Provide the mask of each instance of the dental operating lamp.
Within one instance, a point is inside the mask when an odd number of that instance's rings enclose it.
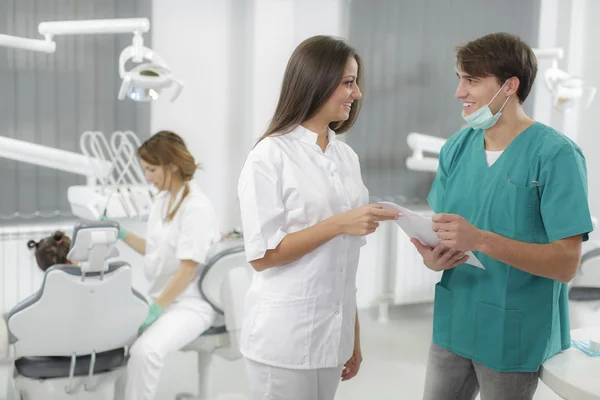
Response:
[[[532,49],[538,59],[550,59],[552,62],[552,66],[544,71],[543,79],[547,90],[551,93],[552,99],[552,106],[559,111],[564,111],[576,107],[583,109],[588,108],[595,96],[597,88],[585,85],[582,78],[574,76],[558,67],[558,60],[563,58],[564,53],[562,48],[549,48],[547,49]]]
[[[133,33],[132,45],[125,48],[120,55],[119,64],[119,71],[122,82],[119,92],[118,97],[121,101],[127,97],[135,101],[147,102],[158,98],[163,90],[173,86],[175,91],[171,99],[172,102],[180,95],[184,83],[174,78],[170,69],[165,61],[154,51],[144,46],[142,34],[147,33],[150,28],[150,21],[145,18],[132,18],[130,19],[112,19],[44,22],[39,24],[38,31],[45,39],[32,39],[0,34],[0,46],[49,53],[55,53],[57,47],[53,37],[61,35],[116,34]],[[125,71],[125,63],[129,60],[138,63],[147,62],[133,67],[130,71]]]

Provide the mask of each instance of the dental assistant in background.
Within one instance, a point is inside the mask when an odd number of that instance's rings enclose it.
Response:
[[[444,273],[435,290],[433,341],[429,354],[424,395],[425,400],[474,399],[480,390],[483,400],[511,400],[532,399],[537,387],[540,366],[547,359],[570,347],[567,283],[573,278],[578,269],[582,243],[593,229],[587,199],[587,178],[585,158],[577,145],[561,133],[526,116],[522,105],[529,94],[537,73],[537,61],[531,48],[516,36],[503,32],[484,36],[457,48],[458,85],[455,96],[463,103],[463,116],[469,126],[450,137],[441,150],[437,174],[428,198],[429,204],[437,214],[433,218],[433,227],[442,243],[434,249],[413,240],[427,267]],[[464,263],[466,251],[473,251],[486,269],[478,269]]]
[[[210,305],[202,299],[198,288],[199,268],[206,262],[209,250],[220,238],[215,211],[209,199],[192,180],[197,166],[181,137],[171,132],[162,130],[143,143],[137,152],[146,174],[146,178],[161,191],[152,205],[147,226],[146,239],[141,238],[130,232],[120,229],[119,238],[144,257],[144,272],[149,285],[149,296],[152,302],[148,317],[140,328],[141,335],[131,348],[127,371],[126,400],[154,400],[165,356],[177,351],[195,339],[213,324],[216,314]]]

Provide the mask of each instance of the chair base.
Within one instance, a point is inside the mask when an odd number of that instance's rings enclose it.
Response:
[[[122,377],[123,371],[120,369],[96,375],[89,379],[86,377],[76,377],[71,383],[69,378],[61,378],[41,380],[32,379],[17,375],[14,382],[14,386],[16,390],[16,399],[22,400],[115,400],[117,381]],[[72,384],[70,393],[67,393],[67,389],[70,383]]]

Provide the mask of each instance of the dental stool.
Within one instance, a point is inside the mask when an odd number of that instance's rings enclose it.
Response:
[[[119,224],[112,222],[88,224],[77,223],[74,229],[72,246],[67,258],[80,265],[55,265],[46,271],[42,285],[39,291],[13,308],[7,318],[8,340],[0,344],[0,354],[10,361],[10,372],[14,400],[114,400],[116,382],[124,375],[128,349],[136,339],[138,330],[148,313],[148,305],[143,297],[132,289],[132,271],[128,264],[121,262],[108,264],[107,258],[119,256],[116,246]],[[0,400],[5,395],[0,392]]]
[[[197,395],[186,393],[181,393],[176,396],[176,400],[207,400],[209,391],[209,369],[213,354],[216,354],[231,362],[242,357],[239,348],[239,336],[242,325],[243,311],[245,296],[252,279],[253,270],[246,260],[243,245],[243,240],[227,240],[217,244],[211,251],[212,256],[203,270],[198,283],[202,297],[217,311],[217,318],[212,327],[187,346],[181,350],[198,352],[199,391]]]

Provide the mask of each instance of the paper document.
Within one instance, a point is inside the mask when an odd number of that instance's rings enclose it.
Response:
[[[385,209],[389,209],[401,212],[404,216],[400,217],[396,222],[405,233],[411,238],[417,239],[422,243],[428,246],[435,248],[441,241],[432,229],[433,223],[431,219],[413,212],[392,202],[382,201],[378,203]],[[479,268],[486,269],[471,251],[464,253],[470,258],[465,262]]]

